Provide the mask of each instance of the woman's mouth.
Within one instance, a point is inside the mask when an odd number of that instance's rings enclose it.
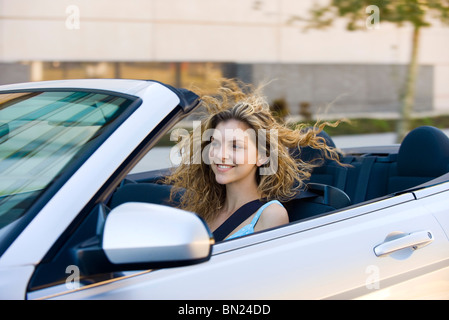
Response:
[[[233,165],[220,164],[216,164],[216,167],[219,172],[224,172],[228,171],[234,167]]]

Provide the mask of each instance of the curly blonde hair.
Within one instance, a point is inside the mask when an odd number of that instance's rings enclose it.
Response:
[[[337,150],[327,145],[325,139],[318,135],[326,125],[335,126],[339,123],[316,123],[313,127],[309,127],[305,124],[300,124],[293,128],[277,120],[270,111],[270,107],[262,93],[262,86],[256,88],[234,79],[223,80],[216,95],[203,95],[201,99],[205,112],[201,122],[201,132],[215,128],[221,122],[233,119],[245,123],[248,127],[256,132],[261,129],[266,131],[266,141],[264,150],[271,160],[274,152],[277,160],[277,168],[269,174],[257,174],[258,189],[262,199],[287,201],[295,196],[304,186],[304,182],[310,177],[312,169],[318,165],[293,158],[290,153],[289,149],[294,148],[309,147],[320,150],[326,158],[332,159],[338,162],[339,154]],[[166,179],[165,183],[173,185],[171,198],[181,189],[185,190],[181,197],[180,207],[198,214],[209,223],[215,219],[226,198],[226,187],[216,182],[214,174],[209,164],[204,161],[193,161],[198,159],[210,141],[197,141],[201,135],[195,134],[193,129],[188,139],[184,139],[183,149],[191,152],[184,152],[182,161]],[[195,149],[194,144],[202,146]],[[276,133],[277,137],[273,137],[272,132]]]

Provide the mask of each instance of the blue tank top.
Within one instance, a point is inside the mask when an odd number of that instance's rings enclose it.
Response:
[[[226,239],[231,239],[254,233],[254,228],[260,217],[264,209],[270,205],[274,203],[276,203],[282,206],[282,204],[277,200],[273,200],[266,203],[258,209],[258,210],[255,215],[250,224],[244,226],[236,232]]]

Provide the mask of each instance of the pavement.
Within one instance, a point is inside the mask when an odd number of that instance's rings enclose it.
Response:
[[[350,135],[336,136],[331,138],[335,144],[339,148],[346,148],[364,146],[372,146],[389,145],[396,144],[396,133],[380,133],[378,134],[372,134]]]
[[[354,147],[365,146],[378,146],[396,144],[396,133],[377,133],[375,134],[368,134],[354,135],[338,136],[332,137],[332,141],[333,140],[337,147],[342,148]],[[449,129],[443,129],[442,131],[449,136]]]

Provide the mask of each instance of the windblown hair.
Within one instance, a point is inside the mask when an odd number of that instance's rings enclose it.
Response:
[[[270,174],[265,175],[257,174],[258,189],[262,199],[286,201],[292,198],[304,187],[304,182],[311,176],[311,170],[318,164],[293,158],[288,149],[295,148],[309,147],[320,150],[324,157],[338,161],[339,155],[336,149],[327,145],[325,139],[317,135],[323,130],[326,125],[335,126],[339,123],[316,123],[313,127],[309,127],[305,124],[300,124],[293,128],[279,121],[274,117],[266,100],[262,93],[262,87],[255,88],[235,80],[224,80],[216,95],[205,95],[201,97],[205,112],[204,116],[201,122],[201,132],[215,128],[221,122],[233,119],[244,123],[256,132],[260,129],[265,130],[266,134],[265,150],[268,157],[276,151],[277,169]],[[165,182],[173,185],[171,198],[180,190],[185,189],[181,197],[180,207],[198,214],[208,222],[212,222],[224,204],[226,196],[226,187],[216,182],[214,174],[209,164],[204,161],[193,161],[199,158],[210,141],[197,141],[200,136],[192,131],[188,139],[183,139],[185,145],[181,148],[192,152],[184,152],[182,162],[171,175],[167,177]],[[277,133],[277,138],[271,136],[271,132]],[[200,150],[193,145],[201,145]],[[259,169],[270,165],[266,164]]]

